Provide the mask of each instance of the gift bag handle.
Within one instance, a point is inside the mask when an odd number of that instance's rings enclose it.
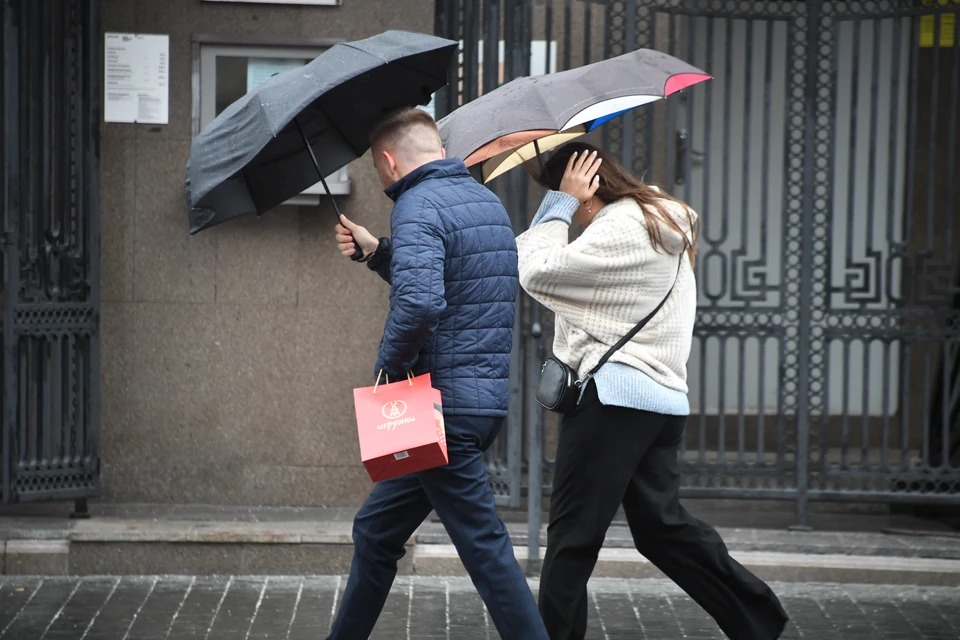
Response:
[[[389,375],[385,375],[382,368],[378,374],[376,382],[373,389],[373,393],[376,394],[381,378],[384,377],[387,384],[390,383],[389,379]],[[409,386],[413,386],[413,381],[415,377],[412,373],[408,371],[407,376]]]

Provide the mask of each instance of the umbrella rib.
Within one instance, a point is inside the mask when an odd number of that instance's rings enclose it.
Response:
[[[541,172],[541,176],[546,176],[546,169],[545,165],[540,148],[538,139],[534,139],[533,143],[535,148]]]
[[[425,76],[432,80],[446,84],[447,84],[446,78],[437,78],[429,74],[424,73],[422,70],[411,67],[397,60],[389,60],[380,56],[378,56],[363,49],[355,46],[350,43],[341,43],[343,46],[348,47],[366,54],[378,59],[386,66],[400,66]]]
[[[354,153],[359,157],[363,155],[363,153],[359,151],[345,135],[342,130],[330,116],[323,107],[318,107],[341,138]],[[264,110],[263,96],[258,93],[256,95],[261,112],[265,111]],[[360,51],[364,51],[362,50],[345,43],[339,43],[341,44]],[[284,128],[288,126],[295,121],[299,114],[295,118],[284,125]],[[321,99],[325,96],[321,96],[317,100]],[[299,128],[299,123],[297,123],[297,127]],[[302,136],[306,139],[306,135]],[[302,108],[300,113],[302,113]]]
[[[431,80],[442,83],[446,86],[447,82],[447,78],[438,78],[426,73],[421,70],[417,69],[398,61],[388,62],[387,65],[399,66],[404,68],[415,72],[425,76]]]
[[[319,107],[324,114],[331,125],[345,142],[358,157],[362,156],[365,152],[365,150],[361,152],[357,149],[336,122],[324,108]],[[404,67],[409,69],[411,67]]]
[[[365,151],[362,152],[357,149],[331,116],[322,108],[320,108],[333,128],[344,141],[357,156],[359,158]]]
[[[259,163],[258,166],[264,167],[273,165],[278,162],[282,162],[298,155],[303,151],[299,149],[295,149],[284,155],[278,156],[273,158],[269,161]],[[343,136],[339,129],[337,129],[337,133],[357,156],[358,158],[364,154],[357,153],[355,148]],[[242,169],[238,170],[238,173],[247,170],[249,166],[244,166]],[[295,120],[291,120],[287,125],[295,125]]]
[[[446,78],[437,78],[420,70],[409,66],[399,61],[392,61],[355,46],[351,43],[340,43],[341,46],[353,49],[377,59],[381,61],[384,66],[398,66],[426,77],[436,82],[447,84]],[[332,117],[321,106],[321,110],[327,118],[331,125],[337,132],[344,141],[358,157],[362,156],[365,151],[361,151],[357,149]],[[361,77],[374,69],[372,69],[356,77]]]

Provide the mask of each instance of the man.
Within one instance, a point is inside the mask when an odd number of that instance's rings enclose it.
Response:
[[[482,456],[498,434],[507,411],[509,366],[518,278],[517,249],[509,217],[497,197],[472,179],[462,160],[446,159],[435,121],[423,111],[407,108],[389,114],[371,133],[373,162],[388,196],[396,202],[391,217],[391,237],[379,239],[343,217],[336,233],[341,253],[351,257],[357,245],[369,267],[391,284],[390,308],[375,370],[400,380],[409,370],[416,374],[430,373],[434,386],[442,392],[449,465],[378,483],[354,521],[355,554],[350,575],[330,640],[361,640],[369,637],[388,595],[407,541],[433,509],[439,515],[503,639],[547,640],[547,635],[506,530],[497,513]]]

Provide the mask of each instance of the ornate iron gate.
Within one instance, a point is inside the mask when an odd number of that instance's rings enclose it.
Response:
[[[2,47],[3,73],[0,106],[3,114],[1,203],[2,211],[2,379],[2,434],[0,458],[4,502],[75,499],[83,513],[86,499],[99,494],[100,446],[100,371],[98,330],[100,293],[99,135],[101,74],[99,4],[96,0],[3,0]]]
[[[604,126],[601,141],[629,167],[693,205],[701,213],[703,228],[697,271],[700,293],[698,321],[689,369],[692,409],[683,456],[686,495],[795,500],[798,524],[805,525],[808,500],[960,503],[960,225],[957,171],[960,152],[960,43],[945,17],[960,12],[951,3],[919,0],[838,1],[616,0],[589,2],[569,0],[438,0],[438,33],[463,41],[461,64],[452,73],[450,90],[438,100],[439,116],[514,77],[570,68],[644,47],[667,51],[713,73],[715,81]],[[525,299],[516,353],[513,409],[504,438],[488,463],[504,503],[516,505],[529,489],[531,513],[539,514],[541,489],[548,495],[556,422],[538,409],[530,394],[551,333],[548,315]],[[540,194],[519,171],[494,186],[523,229]]]

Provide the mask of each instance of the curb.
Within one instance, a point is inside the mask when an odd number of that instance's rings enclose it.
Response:
[[[295,521],[249,522],[169,519],[149,519],[142,517],[131,519],[100,519],[76,522],[69,528],[56,529],[25,526],[8,527],[6,540],[0,540],[0,575],[132,575],[155,574],[190,575],[340,575],[349,572],[353,554],[352,523],[348,521]],[[774,530],[731,529],[723,532],[732,556],[765,581],[897,584],[924,586],[960,586],[960,543],[947,537],[922,540],[872,534],[818,532],[800,534]],[[442,526],[426,524],[407,543],[407,555],[400,561],[399,574],[450,577],[467,575]],[[664,578],[660,571],[635,551],[627,529],[611,529],[594,573],[599,578]],[[512,533],[516,556],[522,565],[527,565],[526,537],[517,526]]]
[[[807,554],[747,551],[731,551],[731,556],[764,581],[795,582],[822,582],[846,584],[893,584],[923,586],[960,586],[960,560],[829,554]],[[599,578],[642,579],[666,579],[665,575],[645,558],[634,550],[613,548],[606,548],[601,551],[593,576]],[[426,576],[463,576],[467,575],[453,545],[422,545],[415,546],[413,565],[415,574]],[[527,560],[527,548],[518,546],[514,551],[518,561],[523,565]]]

